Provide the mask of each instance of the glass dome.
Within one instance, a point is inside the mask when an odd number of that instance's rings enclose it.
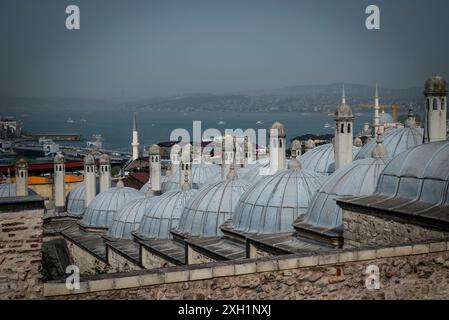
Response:
[[[192,164],[192,189],[199,189],[212,181],[217,181],[221,176],[221,170],[220,166],[213,164],[208,164],[203,163],[199,164]],[[161,181],[161,188],[163,193],[170,191],[177,191],[181,190],[179,167],[177,167],[170,176],[162,176]],[[148,182],[138,191],[143,194],[147,191],[151,184]]]
[[[202,236],[200,237],[215,236],[222,234],[219,228],[227,219],[231,218],[240,197],[250,186],[235,175],[225,180],[217,182],[202,188],[186,205],[183,211],[176,231],[180,233],[192,236]]]
[[[268,157],[256,161],[255,163],[251,164],[246,167],[239,169],[239,175],[241,176],[242,180],[246,181],[250,184],[256,183],[256,182],[265,177],[266,177],[267,174],[264,174],[265,170],[268,174],[269,172],[270,166],[270,158]],[[289,159],[285,160],[285,167],[288,167]]]
[[[332,174],[335,170],[335,162],[334,145],[333,143],[329,143],[314,148],[308,151],[299,157],[296,158],[301,161],[302,168],[304,169],[313,171],[324,175],[328,175]],[[353,146],[352,150],[353,152],[353,158],[359,152],[360,148]]]
[[[298,216],[305,214],[312,198],[322,183],[323,176],[317,173],[308,170],[298,169],[289,169],[280,171],[274,175],[265,177],[252,186],[241,196],[232,219],[232,228],[245,232],[258,233],[276,233],[289,231],[293,229],[292,225]]]
[[[449,205],[449,191],[448,187],[449,179],[449,142],[445,141],[428,143],[417,146],[403,153],[392,159],[383,172],[380,177],[376,193],[378,193],[392,197],[402,198],[436,204],[444,204]]]
[[[112,224],[107,234],[109,236],[116,239],[132,239],[132,232],[137,230],[144,215],[149,209],[153,201],[157,197],[143,197],[143,196],[130,201],[123,206],[121,208],[113,218]]]
[[[389,160],[385,158],[368,158],[356,161],[343,167],[329,176],[320,188],[314,197],[304,217],[304,223],[318,227],[331,229],[339,227],[342,223],[342,210],[336,203],[336,199],[343,196],[348,196],[369,195],[375,192],[378,180],[381,173]]]
[[[155,199],[146,209],[136,233],[140,236],[147,238],[162,239],[167,239],[171,237],[170,230],[177,227],[183,210],[188,201],[198,190],[185,190],[181,191],[173,191],[165,193]]]
[[[122,206],[135,199],[141,197],[141,195],[137,190],[128,187],[124,187],[119,183],[117,187],[110,188],[110,189],[97,195],[91,202],[87,208],[85,209],[81,223],[82,226],[93,228],[107,228],[111,227],[115,215]]]
[[[390,158],[392,158],[405,151],[417,145],[422,144],[423,140],[423,128],[414,128],[406,127],[404,128],[394,128],[388,129],[384,132],[383,137],[383,144],[388,151]],[[371,157],[372,152],[376,145],[376,140],[372,139],[363,146],[358,153],[354,159],[357,160]]]
[[[66,201],[66,209],[68,213],[75,215],[81,216],[83,213],[85,209],[85,182],[81,182],[77,187],[70,190],[67,196]],[[96,183],[96,194],[100,193],[99,192],[99,181],[97,178]]]

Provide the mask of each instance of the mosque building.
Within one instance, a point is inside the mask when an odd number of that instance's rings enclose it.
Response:
[[[287,159],[286,128],[279,122],[274,122],[269,131],[269,156],[253,161],[253,150],[247,139],[224,136],[221,140],[221,164],[195,163],[195,148],[189,144],[182,146],[175,144],[171,150],[169,166],[164,175],[161,165],[161,147],[153,144],[149,150],[149,179],[140,190],[125,186],[121,178],[113,180],[109,156],[104,154],[96,157],[89,153],[84,159],[84,182],[67,193],[65,185],[65,157],[58,153],[54,159],[54,207],[44,215],[44,245],[79,267],[82,274],[108,273],[150,269],[296,254],[315,254],[336,253],[368,245],[402,244],[412,240],[441,238],[449,233],[449,143],[447,139],[447,81],[436,75],[425,82],[425,128],[418,128],[411,107],[404,125],[390,125],[395,122],[380,110],[378,90],[376,85],[373,124],[364,126],[363,136],[354,136],[354,115],[343,88],[342,99],[334,113],[335,133],[333,142],[319,146],[306,142],[304,154],[299,140],[292,141],[290,159]],[[0,186],[0,199],[35,195],[28,187],[27,161],[19,160],[16,164],[14,185],[9,177]],[[139,146],[136,120],[134,116],[132,135],[132,160],[139,159]],[[387,234],[385,224],[391,222],[397,229]],[[411,226],[420,230],[415,233],[405,232]]]

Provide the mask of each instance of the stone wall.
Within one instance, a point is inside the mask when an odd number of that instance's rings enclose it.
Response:
[[[142,266],[147,269],[159,268],[171,266],[174,266],[174,264],[163,259],[147,249],[143,246],[141,246],[141,260]]]
[[[204,263],[215,262],[215,260],[202,253],[197,250],[194,249],[196,248],[188,244],[187,245],[187,264],[191,265],[192,264],[200,264]]]
[[[44,198],[34,196],[32,197],[23,197],[25,203],[19,203],[3,199],[0,203],[0,299],[21,299],[38,298],[42,297],[43,291],[43,285],[41,281],[40,269],[42,262],[42,230],[44,207]]]
[[[89,274],[93,274],[100,273],[108,271],[108,269],[105,262],[97,257],[91,254],[87,251],[68,239],[65,239],[69,253],[69,254],[73,261],[73,264],[77,266],[82,274],[85,273]]]
[[[115,271],[120,272],[124,272],[136,270],[141,270],[142,268],[138,265],[109,246],[107,246],[107,260],[110,267]]]
[[[358,246],[382,246],[412,243],[418,241],[443,239],[449,237],[449,233],[437,231],[419,226],[414,224],[409,224],[366,214],[362,214],[345,209],[343,212],[344,238],[345,245]]]
[[[128,274],[112,274],[88,278],[83,281],[79,291],[68,291],[63,283],[45,283],[45,294],[48,298],[69,299],[449,299],[449,242],[439,242],[406,246],[338,252],[316,256],[289,255],[240,261],[218,262],[206,264],[141,271]],[[380,290],[368,290],[365,284],[368,276],[366,267],[376,265],[379,269]]]

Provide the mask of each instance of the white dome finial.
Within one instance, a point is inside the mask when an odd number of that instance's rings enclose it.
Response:
[[[123,178],[124,177],[120,177],[119,180],[116,185],[117,188],[122,188],[124,187]]]

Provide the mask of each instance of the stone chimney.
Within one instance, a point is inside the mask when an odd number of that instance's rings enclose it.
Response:
[[[54,192],[55,212],[65,212],[65,160],[64,156],[59,152],[54,158]]]
[[[28,163],[22,158],[16,162],[16,172],[15,170],[16,178],[16,195],[19,196],[28,196]]]

